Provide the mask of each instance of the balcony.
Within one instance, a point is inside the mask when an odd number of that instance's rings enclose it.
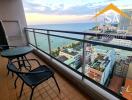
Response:
[[[132,37],[128,35],[127,36],[121,35],[120,36],[113,34],[109,35],[105,34],[97,34],[93,33],[75,32],[68,31],[52,30],[41,29],[31,28],[25,28],[25,31],[27,35],[28,41],[29,39],[28,44],[36,49],[36,51],[39,55],[41,54],[47,56],[48,61],[47,62],[48,64],[51,60],[52,65],[53,64],[60,67],[55,67],[55,69],[57,69],[61,72],[62,70],[69,73],[64,76],[69,78],[68,74],[74,76],[76,79],[81,81],[81,83],[85,83],[85,87],[89,86],[89,82],[100,88],[104,91],[118,98],[122,98],[125,94],[124,89],[128,87],[128,84],[126,87],[125,83],[131,78],[129,69],[132,67],[131,61],[132,63],[132,51],[131,53],[132,48],[131,45],[127,44],[128,42],[132,43],[131,41]],[[108,41],[103,41],[105,37],[105,39],[109,39],[109,37],[112,38]],[[91,88],[95,91],[99,91],[92,86]],[[117,81],[117,84],[115,84],[115,81]],[[119,38],[120,42],[118,42]],[[112,41],[116,41],[116,42],[112,42]]]
[[[55,76],[61,89],[60,95],[51,80],[44,83],[37,88],[34,94],[33,100],[43,99],[50,100],[54,99],[65,100],[83,100],[94,99],[107,100],[105,99],[114,100],[122,100],[126,98],[131,100],[132,78],[132,35],[116,34],[112,34],[112,31],[108,34],[81,32],[66,31],[45,29],[27,28],[24,29],[24,27],[27,27],[25,19],[24,12],[21,0],[2,0],[0,4],[1,9],[0,10],[0,27],[2,22],[6,32],[0,36],[0,43],[8,44],[14,46],[14,45],[21,46],[25,44],[34,47],[34,52],[26,56],[29,58],[36,58],[43,63],[53,68],[56,72]],[[0,84],[1,88],[0,93],[0,97],[4,100],[14,100],[19,99],[18,96],[20,89],[19,85],[21,84],[20,79],[17,84],[18,88],[14,89],[13,85],[14,79],[10,76],[5,76],[7,71],[5,67],[7,63],[7,59],[0,57],[0,63],[3,67],[0,67]],[[25,100],[29,98],[30,90],[25,86],[24,92],[21,99]]]
[[[43,29],[29,28],[25,28],[26,38],[27,36],[28,43],[27,45],[34,47],[34,52],[26,57],[31,58],[36,58],[43,63],[51,67],[57,71],[55,76],[56,76],[62,92],[59,95],[56,88],[55,90],[53,85],[51,88],[52,79],[37,88],[33,98],[36,99],[46,99],[47,100],[56,97],[56,99],[75,99],[80,98],[77,100],[83,100],[97,97],[101,99],[107,98],[120,99],[124,99],[130,96],[129,92],[125,92],[129,85],[131,88],[131,75],[132,59],[132,55],[131,51],[132,49],[131,45],[127,46],[126,41],[131,43],[132,37],[128,36],[120,35],[120,38],[116,35],[97,34],[93,33],[75,32],[69,31],[51,30]],[[6,76],[6,69],[1,67],[2,78],[3,76],[4,81],[2,81],[2,86],[4,83],[3,90],[4,92],[1,91],[1,95],[5,93],[9,95],[4,99],[18,99],[18,94],[20,89],[19,85],[17,90],[14,89],[12,84],[14,79]],[[22,99],[29,99],[29,90],[26,86]],[[7,59],[0,57],[1,61],[4,62],[2,66],[6,66],[7,62]],[[109,38],[113,38],[108,41],[103,41],[104,38]],[[53,94],[48,93],[53,88],[54,92]],[[117,39],[121,39],[121,45],[117,40]],[[112,41],[116,41],[118,43],[114,44]],[[17,85],[21,84],[20,79],[19,81]],[[50,87],[50,90],[46,89]],[[103,91],[100,93],[99,91]],[[102,93],[106,93],[103,95]]]
[[[83,93],[74,86],[66,79],[60,74],[57,72],[56,71],[55,76],[58,82],[61,89],[61,93],[59,93],[57,88],[52,79],[50,79],[37,87],[35,90],[33,97],[33,100],[54,100],[52,99],[57,100],[87,100],[91,98],[87,95],[84,95]],[[24,100],[29,100],[30,94],[31,91],[29,87],[25,85],[23,93],[21,98],[19,98],[19,94],[22,82],[20,79],[17,82],[17,86],[16,90],[14,87],[14,83],[15,77],[10,76],[12,75],[7,76],[7,70],[5,66],[7,65],[7,59],[2,57],[0,57],[0,62],[2,67],[0,69],[0,74],[1,72],[0,79],[0,85],[1,89],[0,90],[0,94],[1,100],[19,100],[17,99]],[[27,58],[32,59],[34,58],[39,60],[41,64],[45,64],[44,62],[32,53],[31,53],[27,55]],[[2,62],[4,63],[1,63]]]

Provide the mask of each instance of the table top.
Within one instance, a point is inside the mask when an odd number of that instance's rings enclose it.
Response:
[[[18,47],[5,50],[1,52],[1,56],[3,57],[12,58],[20,57],[25,55],[29,53],[33,50],[33,48],[29,46],[24,46],[26,47]]]

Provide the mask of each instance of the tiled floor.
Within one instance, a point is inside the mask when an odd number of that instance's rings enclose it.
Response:
[[[87,96],[82,93],[76,88],[72,85],[65,79],[57,73],[55,73],[55,78],[56,78],[58,83],[61,90],[60,94],[53,79],[52,78],[47,81],[44,82],[35,89],[33,96],[33,100],[90,100],[89,96]],[[7,68],[6,70],[7,59],[5,58],[0,57],[0,100],[29,100],[30,93],[31,91],[29,87],[25,85],[24,86],[24,91],[21,98],[19,98],[20,89],[21,85],[21,81],[20,78],[17,82],[17,87],[15,90],[14,85],[14,81],[15,77],[11,78],[13,77],[11,75],[7,76]],[[32,54],[28,54],[30,55],[27,55],[28,58],[37,58]],[[45,64],[44,63],[39,59],[41,63]]]

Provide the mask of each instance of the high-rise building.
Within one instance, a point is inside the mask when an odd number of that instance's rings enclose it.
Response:
[[[120,18],[119,29],[122,30],[128,31],[128,34],[130,30],[130,26],[132,25],[131,23],[131,20],[122,16],[120,16]],[[123,12],[127,14],[127,15],[131,17],[132,15],[132,9],[124,9]]]

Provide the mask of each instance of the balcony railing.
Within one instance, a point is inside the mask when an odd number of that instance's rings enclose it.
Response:
[[[81,76],[83,81],[85,78],[108,92],[118,98],[123,98],[121,95],[120,90],[123,86],[126,78],[127,78],[128,68],[130,67],[132,60],[132,37],[131,35],[109,34],[101,34],[81,32],[66,31],[54,30],[43,29],[29,28],[25,28],[25,30],[27,34],[28,39],[28,43],[37,49],[43,52],[52,58],[56,60]],[[113,89],[112,84],[116,84],[111,82],[115,77],[119,79],[120,79],[118,87],[117,85],[117,89]]]

